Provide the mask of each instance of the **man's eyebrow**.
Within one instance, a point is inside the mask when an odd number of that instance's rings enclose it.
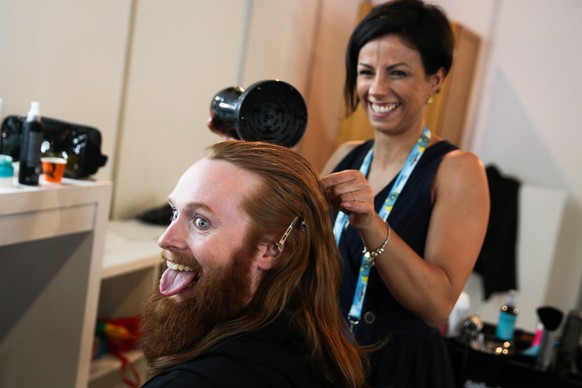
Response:
[[[208,212],[214,213],[210,207],[207,204],[199,202],[191,202],[187,204],[186,203],[185,209],[189,210],[200,209],[204,210]]]
[[[206,212],[212,213],[212,214],[216,213],[206,204],[201,202],[190,202],[186,204],[185,205],[182,210],[188,212],[200,209]],[[173,207],[175,206],[174,205],[171,199],[172,198],[168,198],[168,203]]]

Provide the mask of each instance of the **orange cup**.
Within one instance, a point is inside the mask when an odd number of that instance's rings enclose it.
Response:
[[[66,168],[67,160],[63,158],[55,157],[41,157],[42,166],[42,170],[44,177],[47,182],[60,183],[64,174],[65,168]]]

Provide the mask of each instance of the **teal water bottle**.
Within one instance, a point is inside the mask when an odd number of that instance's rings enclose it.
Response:
[[[8,155],[4,155],[0,154],[0,187],[12,186],[13,177],[14,175],[14,171],[12,163],[13,161],[12,157]]]
[[[519,311],[515,303],[515,290],[510,290],[508,294],[506,302],[500,309],[498,322],[496,330],[496,336],[499,340],[512,342],[514,337],[514,333],[517,319]]]

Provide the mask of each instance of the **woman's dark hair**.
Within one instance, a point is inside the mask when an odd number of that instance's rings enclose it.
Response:
[[[412,48],[419,51],[426,75],[433,75],[442,67],[447,75],[453,62],[454,37],[449,21],[444,11],[438,6],[426,4],[421,0],[392,0],[374,7],[366,17],[360,22],[352,33],[348,43],[345,60],[346,74],[344,89],[344,97],[348,115],[356,110],[358,103],[356,90],[357,68],[359,52],[364,45],[370,41],[389,34],[396,34],[401,38]]]

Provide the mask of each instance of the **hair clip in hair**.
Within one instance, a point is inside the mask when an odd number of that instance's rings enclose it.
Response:
[[[291,223],[279,241],[276,246],[279,251],[282,251],[286,240],[291,232],[295,224],[299,217],[297,216]]]

